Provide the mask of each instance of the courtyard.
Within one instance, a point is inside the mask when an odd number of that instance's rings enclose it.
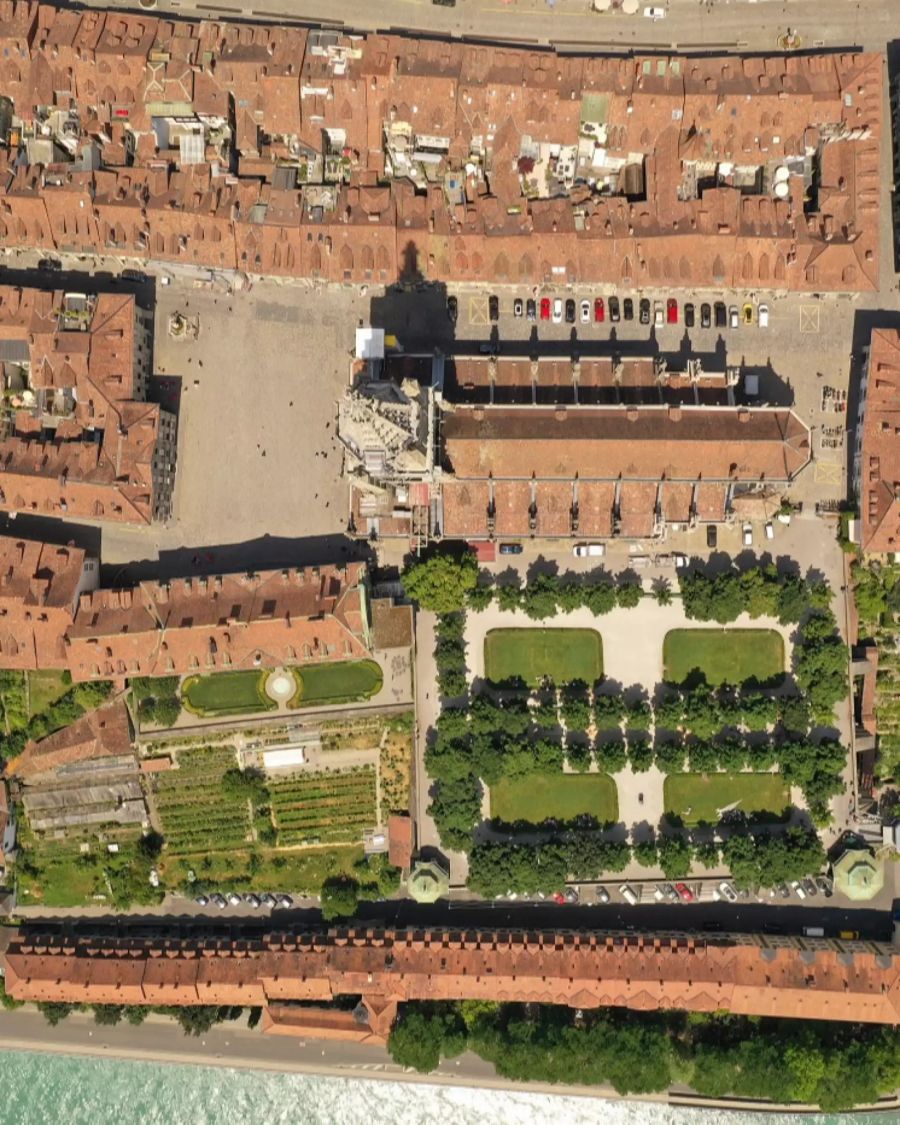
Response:
[[[664,783],[664,798],[665,812],[681,819],[685,826],[693,827],[699,824],[717,824],[725,811],[735,810],[747,815],[766,814],[780,818],[790,803],[790,793],[781,776],[776,773],[742,773],[725,772],[707,775],[694,773],[674,774],[666,777]]]

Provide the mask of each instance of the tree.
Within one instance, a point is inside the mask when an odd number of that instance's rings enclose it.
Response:
[[[609,577],[586,582],[583,592],[583,604],[594,616],[601,616],[611,611],[617,605],[617,595],[616,588]]]
[[[326,879],[321,888],[321,906],[323,919],[329,921],[339,918],[352,916],[356,913],[359,897],[359,885],[356,880],[346,876],[339,876]]]
[[[129,1024],[133,1026],[139,1026],[144,1022],[149,1014],[149,1010],[147,1007],[138,1005],[129,1005],[124,1007],[124,1017]]]
[[[172,1016],[181,1027],[185,1035],[198,1037],[210,1031],[213,1026],[227,1018],[234,1018],[232,1008],[212,1005],[198,1005],[181,1007],[170,1006],[158,1008],[157,1011]]]
[[[79,1005],[69,1003],[52,1001],[37,1002],[37,1007],[44,1017],[48,1024],[55,1026],[60,1022],[68,1017],[72,1011],[79,1007]]]
[[[467,595],[467,605],[474,611],[479,612],[488,608],[491,604],[494,598],[495,591],[492,585],[484,584],[478,584],[469,591]]]
[[[721,858],[718,846],[710,841],[696,846],[694,853],[694,857],[697,863],[708,869],[715,869],[721,864]]]
[[[522,594],[519,584],[505,583],[497,588],[497,601],[500,609],[504,611],[514,611],[520,608],[521,604]]]
[[[658,865],[658,853],[656,843],[654,839],[648,839],[639,842],[634,845],[632,850],[634,860],[641,866],[646,868],[655,869]]]
[[[625,608],[634,608],[639,604],[643,596],[643,590],[640,581],[628,580],[620,581],[616,588],[616,599],[619,606]]]
[[[670,739],[658,738],[654,750],[654,760],[657,767],[663,773],[669,774],[683,772],[685,763],[685,747],[677,736]]]
[[[609,741],[598,742],[595,747],[595,753],[599,768],[604,772],[615,775],[625,768],[628,760],[628,754],[624,740],[620,739]]]
[[[113,1026],[118,1024],[123,1017],[125,1010],[124,1005],[106,1004],[92,1005],[95,1023],[104,1026]]]
[[[628,759],[632,769],[636,773],[643,773],[651,769],[654,759],[653,749],[649,740],[641,737],[628,739]]]
[[[642,699],[638,699],[628,707],[625,718],[626,726],[630,731],[641,731],[645,732],[649,730],[652,722],[652,712],[649,703]]]
[[[681,836],[661,836],[657,843],[659,865],[668,880],[679,880],[687,877],[690,871],[693,859],[693,850],[688,840]]]
[[[557,611],[559,582],[555,575],[541,573],[536,576],[533,581],[526,585],[521,595],[521,607],[527,616],[534,620],[541,620],[555,616]]]
[[[405,1005],[391,1032],[388,1043],[388,1051],[395,1062],[402,1066],[414,1069],[423,1074],[435,1070],[442,1057],[455,1057],[466,1048],[466,1026],[455,1009],[434,1005]]]
[[[434,796],[428,811],[434,820],[444,846],[454,851],[467,851],[472,845],[472,834],[474,827],[481,819],[482,791],[480,781],[475,774],[468,772],[455,779],[442,779],[436,782]]]
[[[796,681],[801,690],[806,693],[814,711],[830,715],[836,703],[848,695],[848,655],[846,647],[837,632],[834,618],[830,611],[816,611],[807,618],[794,651]]]
[[[463,609],[470,594],[478,584],[478,566],[475,554],[469,551],[453,552],[439,550],[411,562],[404,572],[402,579],[406,595],[422,608],[440,614],[451,613]]]
[[[653,596],[659,606],[667,606],[671,604],[673,596],[672,592],[671,585],[667,579],[662,578],[654,580],[652,590]]]

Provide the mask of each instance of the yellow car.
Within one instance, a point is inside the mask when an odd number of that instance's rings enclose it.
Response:
[[[742,322],[744,326],[752,326],[754,319],[754,311],[753,306],[750,302],[743,304],[742,313]]]

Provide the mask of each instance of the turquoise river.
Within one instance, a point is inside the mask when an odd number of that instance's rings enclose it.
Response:
[[[538,1125],[800,1125],[873,1125],[893,1119],[891,1115],[863,1114],[805,1116],[672,1108],[636,1102],[608,1102],[595,1099],[354,1079],[338,1079],[191,1066],[82,1058],[29,1052],[0,1051],[0,1124],[5,1125],[193,1125],[383,1125]]]

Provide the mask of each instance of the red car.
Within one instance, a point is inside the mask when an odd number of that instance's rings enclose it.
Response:
[[[543,321],[547,321],[551,319],[551,301],[549,297],[542,297],[540,303],[540,319]]]
[[[667,302],[667,323],[672,324],[678,324],[678,307],[677,300],[673,298],[669,298]]]
[[[604,301],[602,297],[597,297],[594,302],[594,319],[596,323],[602,323],[605,319],[605,312]]]
[[[566,900],[564,895],[560,892],[555,892],[552,897],[553,901],[558,904],[565,904]]]
[[[676,883],[675,889],[678,894],[685,903],[689,903],[694,901],[694,895],[684,883]]]

